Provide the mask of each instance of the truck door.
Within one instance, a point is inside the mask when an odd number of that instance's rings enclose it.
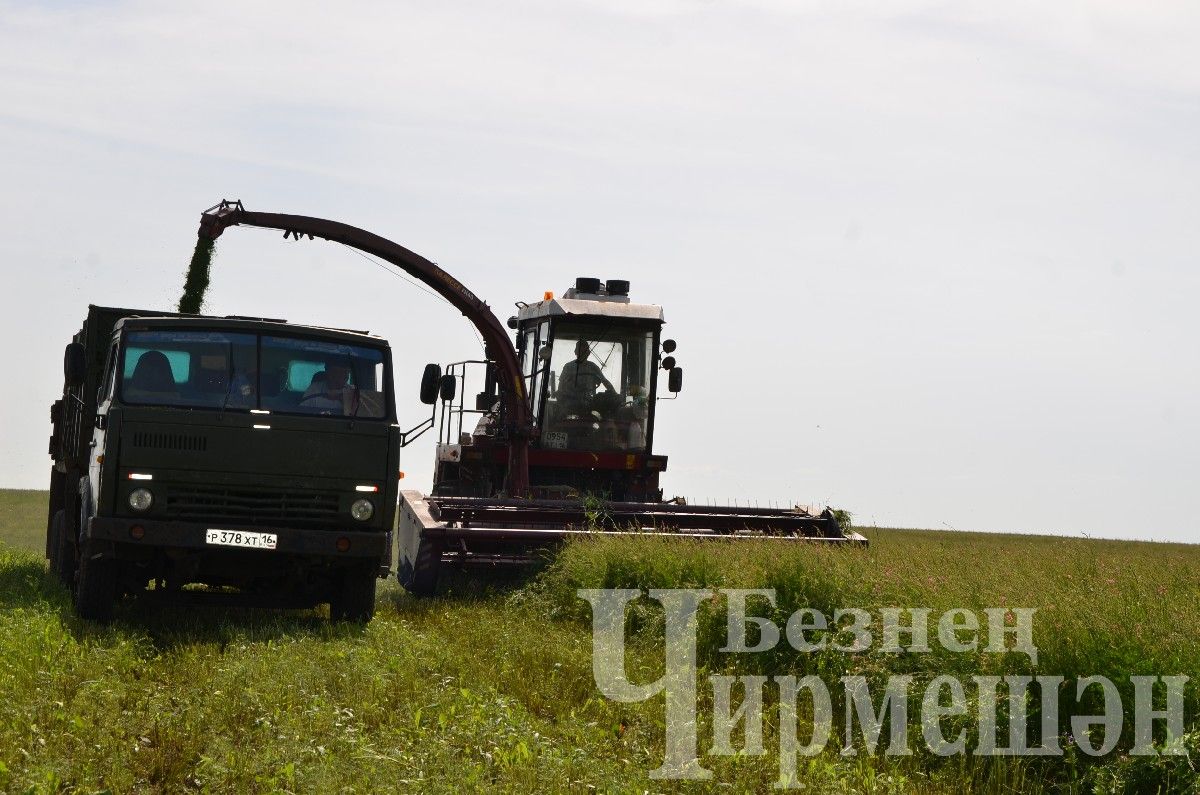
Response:
[[[118,358],[118,346],[115,340],[110,347],[102,380],[96,396],[96,416],[88,461],[88,473],[90,501],[87,508],[91,513],[95,513],[95,501],[99,499],[101,469],[100,460],[105,453],[107,433],[107,415],[113,398]]]

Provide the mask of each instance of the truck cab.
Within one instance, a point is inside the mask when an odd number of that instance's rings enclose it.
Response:
[[[518,305],[518,313],[508,323],[515,330],[522,377],[535,430],[529,451],[529,472],[533,498],[592,496],[619,501],[657,502],[663,497],[657,481],[668,459],[652,452],[657,398],[663,385],[673,394],[681,388],[682,372],[671,355],[676,343],[661,339],[664,315],[660,305],[631,303],[628,281],[580,278],[560,299],[548,294],[539,302]],[[433,493],[437,495],[494,496],[505,460],[505,448],[494,381],[490,371],[473,410],[460,401],[443,412]],[[449,365],[448,374],[463,382],[461,394],[466,395],[467,361]],[[463,414],[481,414],[473,431],[463,433]],[[459,392],[457,383],[441,395]]]
[[[121,595],[143,593],[154,598],[295,607],[329,603],[331,619],[368,620],[373,610],[376,580],[388,572],[402,434],[396,424],[390,348],[385,340],[360,332],[298,325],[262,318],[196,316],[92,306],[82,328],[66,349],[64,395],[53,407],[51,499],[47,531],[47,554],[57,575],[74,590],[77,611],[85,618],[107,620]]]

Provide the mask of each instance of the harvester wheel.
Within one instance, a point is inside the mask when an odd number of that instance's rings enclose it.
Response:
[[[79,557],[78,571],[75,594],[75,607],[77,615],[83,619],[100,623],[109,623],[113,617],[116,597],[117,563],[112,558],[92,557],[85,550]]]
[[[51,551],[52,557],[50,561],[51,571],[62,584],[70,590],[74,584],[74,577],[76,565],[75,540],[73,529],[68,526],[65,511],[59,510],[54,515],[51,528]]]
[[[341,577],[330,597],[330,620],[337,622],[345,621],[365,623],[370,621],[373,616],[375,605],[377,578],[377,567],[368,566],[347,569]]]

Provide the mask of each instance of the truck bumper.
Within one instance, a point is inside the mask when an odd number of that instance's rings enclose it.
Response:
[[[95,541],[110,542],[148,549],[172,549],[196,551],[227,551],[231,550],[269,557],[282,555],[327,558],[333,560],[379,560],[383,566],[389,565],[390,533],[374,531],[319,530],[273,527],[241,527],[233,525],[212,525],[196,523],[122,518],[93,517],[89,522],[87,537]],[[256,549],[207,544],[206,533],[210,529],[276,534],[277,538],[275,549]]]

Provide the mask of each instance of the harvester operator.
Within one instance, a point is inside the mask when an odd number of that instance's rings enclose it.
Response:
[[[562,369],[558,384],[558,397],[574,409],[586,409],[599,388],[603,386],[609,394],[617,392],[599,366],[588,358],[591,350],[589,343],[582,339],[575,344],[575,359],[566,363]]]

